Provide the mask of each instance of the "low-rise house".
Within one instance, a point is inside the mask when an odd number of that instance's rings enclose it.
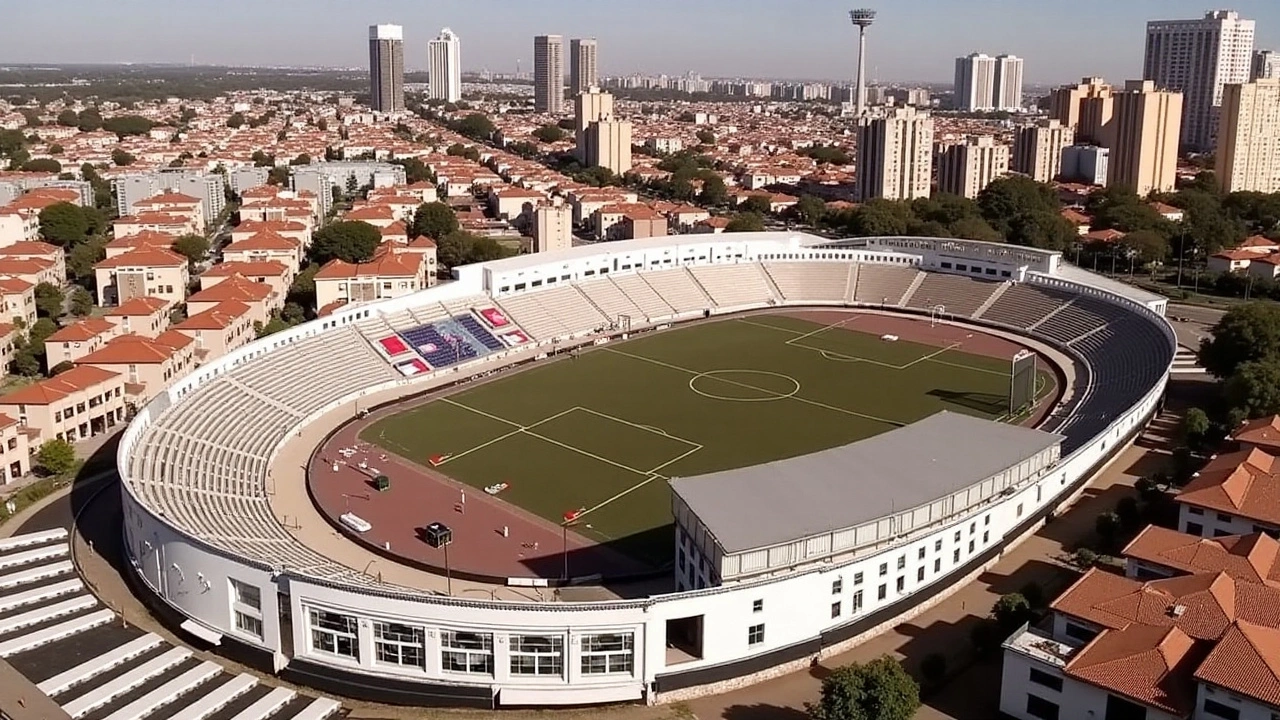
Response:
[[[46,243],[38,241],[25,241],[6,246],[0,247],[0,258],[7,259],[40,261],[50,263],[52,267],[52,274],[59,279],[57,284],[61,285],[67,277],[65,263],[66,253],[62,248]]]
[[[490,210],[495,218],[511,221],[524,217],[531,217],[534,210],[541,204],[547,202],[546,194],[518,187],[509,186],[507,187],[490,187],[487,202]]]
[[[194,369],[196,344],[192,338],[175,330],[168,330],[153,338],[132,334],[120,335],[110,340],[102,347],[77,360],[77,365],[94,367],[124,376],[126,399],[136,407],[144,404],[169,386],[173,381]]]
[[[274,292],[269,284],[257,283],[236,275],[201,290],[187,298],[187,311],[189,316],[200,314],[221,304],[231,301],[242,303],[250,308],[249,316],[250,322],[265,325],[269,320],[272,313],[283,306],[283,297]]]
[[[36,285],[20,279],[0,277],[0,295],[4,308],[4,320],[29,327],[36,321],[36,310],[34,289]]]
[[[121,327],[105,319],[89,317],[61,328],[45,339],[44,347],[48,366],[53,367],[65,362],[73,362],[103,347],[112,339],[122,334]]]
[[[231,240],[232,244],[242,241],[262,232],[268,232],[296,240],[304,250],[309,246],[311,239],[311,230],[307,224],[293,220],[267,221],[243,220],[231,230]]]
[[[172,250],[177,236],[150,230],[112,239],[105,247],[105,258],[112,258],[136,250]]]
[[[0,486],[9,484],[22,478],[30,472],[31,452],[27,436],[18,420],[6,415],[0,415]]]
[[[1185,485],[1174,499],[1179,508],[1178,529],[1189,534],[1212,537],[1263,531],[1280,534],[1280,485],[1280,464],[1276,456],[1255,447],[1247,447],[1215,456]]]
[[[136,297],[107,310],[102,318],[117,326],[122,334],[132,333],[148,337],[155,337],[168,328],[170,321],[170,304],[161,298],[149,297]]]
[[[152,212],[121,217],[113,223],[114,237],[119,238],[147,231],[151,231],[176,236],[191,234],[199,234],[204,230],[197,223],[195,218],[189,216],[170,213],[164,213]]]
[[[253,341],[256,337],[253,325],[253,309],[247,304],[236,301],[226,301],[191,315],[181,322],[173,326],[173,330],[189,337],[194,341],[194,357],[197,365],[212,361]]]
[[[153,213],[180,216],[188,219],[197,232],[204,233],[211,218],[206,218],[203,211],[203,201],[198,198],[174,192],[160,194],[134,203],[132,210],[135,216],[145,216]]]
[[[430,248],[430,252],[416,252],[411,248],[396,248],[391,244],[384,244],[372,260],[366,263],[350,263],[340,260],[332,260],[321,268],[315,276],[317,308],[325,308],[335,303],[359,303],[400,297],[428,287],[428,267],[434,269],[435,247]]]
[[[263,283],[270,287],[274,296],[273,300],[277,300],[283,306],[283,299],[287,294],[294,277],[294,272],[288,265],[275,261],[256,261],[252,262],[226,262],[215,265],[200,275],[199,279],[201,290],[207,289],[233,277],[240,277],[256,283]]]
[[[180,303],[184,300],[190,279],[187,259],[178,253],[158,248],[132,250],[104,260],[94,266],[99,306],[116,305],[137,297],[153,297],[162,299],[171,304]]]
[[[117,425],[125,421],[124,376],[91,366],[78,366],[56,376],[27,386],[0,397],[0,413],[16,419],[27,432],[34,447],[53,439],[62,439],[73,442],[112,430]]]
[[[269,230],[264,230],[231,242],[222,249],[223,263],[244,262],[279,262],[285,264],[295,273],[300,269],[303,256],[303,244],[295,238]]]
[[[0,368],[8,369],[12,363],[17,350],[18,339],[22,334],[16,325],[9,323],[0,323]]]

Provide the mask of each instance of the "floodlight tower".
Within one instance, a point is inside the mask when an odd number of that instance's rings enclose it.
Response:
[[[851,10],[849,16],[853,24],[858,28],[859,40],[858,61],[854,94],[855,117],[861,117],[865,111],[865,76],[866,34],[867,28],[873,24],[876,14],[872,9],[863,8]]]

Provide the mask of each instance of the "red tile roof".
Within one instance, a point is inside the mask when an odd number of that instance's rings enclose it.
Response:
[[[1276,457],[1256,448],[1249,448],[1213,458],[1183,489],[1174,500],[1181,503],[1242,516],[1255,521],[1280,525],[1280,466]]]
[[[121,377],[118,373],[113,372],[90,366],[77,366],[56,376],[15,391],[0,398],[0,405],[47,405],[63,399],[75,393]]]

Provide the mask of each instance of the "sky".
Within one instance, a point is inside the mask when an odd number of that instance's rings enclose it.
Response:
[[[856,32],[847,18],[850,1],[816,0],[301,0],[0,0],[6,7],[0,30],[0,63],[181,63],[214,64],[356,67],[367,65],[367,26],[378,22],[404,25],[407,68],[425,68],[427,41],[447,25],[461,37],[464,71],[531,69],[533,34],[598,38],[600,74],[682,74],[693,70],[705,76],[836,80],[851,77],[856,61]],[[1145,20],[1200,17],[1208,5],[1202,0],[853,0],[879,10],[868,36],[868,79],[884,81],[951,81],[955,57],[973,52],[1010,53],[1025,58],[1024,81],[1052,85],[1098,74],[1114,82],[1140,77]],[[1232,8],[1257,22],[1256,48],[1280,48],[1280,0],[1237,0]]]

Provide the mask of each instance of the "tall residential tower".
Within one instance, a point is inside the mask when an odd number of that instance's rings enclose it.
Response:
[[[457,103],[461,98],[461,78],[460,41],[457,35],[449,28],[444,28],[436,39],[428,42],[428,99]]]
[[[598,48],[596,39],[583,39],[575,38],[570,40],[570,93],[572,97],[588,91],[593,87],[598,86],[597,54]]]
[[[534,89],[535,111],[542,113],[559,114],[563,112],[564,94],[564,54],[563,37],[559,35],[543,35],[534,37]]]
[[[1108,186],[1123,185],[1144,196],[1153,191],[1171,191],[1175,186],[1181,120],[1184,115],[1182,94],[1157,88],[1153,81],[1127,81],[1124,90],[1114,94],[1113,142],[1108,163]]]
[[[997,60],[983,53],[974,53],[968,56],[955,59],[954,104],[957,110],[978,112],[994,110]]]
[[[1022,109],[1023,59],[1012,55],[1005,54],[995,57],[995,69],[992,104],[996,110],[1015,112]]]
[[[905,200],[930,197],[932,176],[933,140],[933,121],[928,112],[909,107],[887,109],[881,115],[860,117],[858,130],[856,174],[858,198],[863,201],[875,198]]]
[[[1224,193],[1247,191],[1265,193],[1280,193],[1280,78],[1269,78],[1241,84],[1229,84],[1224,87],[1219,138],[1216,154],[1215,174]]]
[[[376,111],[386,113],[400,112],[404,110],[403,76],[404,72],[403,29],[398,25],[384,24],[369,26],[370,80],[370,106]]]
[[[1208,151],[1213,149],[1224,84],[1249,82],[1253,57],[1255,24],[1253,20],[1241,19],[1236,11],[1214,10],[1195,20],[1158,20],[1148,22],[1143,78],[1154,82],[1156,89],[1182,93],[1182,107],[1180,145],[1191,150]],[[1118,165],[1113,155],[1112,166]]]

